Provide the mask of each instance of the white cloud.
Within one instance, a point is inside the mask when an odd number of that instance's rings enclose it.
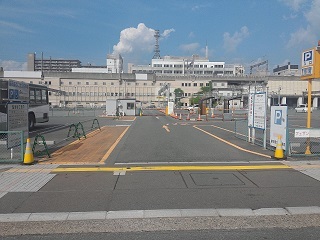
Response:
[[[113,51],[117,53],[123,54],[137,52],[152,52],[154,48],[155,42],[154,33],[155,29],[149,28],[143,23],[139,23],[141,24],[138,24],[137,28],[132,27],[122,30],[120,34],[120,40],[117,44],[113,46]],[[162,38],[167,38],[171,35],[169,34],[175,31],[174,29],[163,30],[165,31],[161,34],[160,34]]]
[[[188,53],[192,53],[191,54],[195,52],[199,47],[200,46],[199,43],[191,43],[189,44],[184,44],[180,45],[179,49],[180,48],[183,51]]]
[[[290,48],[294,47],[300,44],[308,44],[315,45],[317,41],[319,36],[320,28],[319,21],[320,23],[320,0],[312,0],[312,3],[309,10],[305,12],[304,16],[307,22],[308,23],[306,27],[302,28],[302,27],[293,33],[290,34],[290,38],[287,44],[287,47]]]
[[[164,30],[164,31],[161,35],[161,37],[166,38],[168,38],[169,37],[171,32],[175,32],[175,30],[173,29],[167,29],[169,30]]]
[[[236,31],[232,37],[229,32],[225,32],[223,35],[224,41],[224,49],[229,52],[235,51],[238,46],[243,40],[249,36],[249,29],[245,26],[243,26],[240,30],[240,32]]]
[[[296,11],[300,10],[301,6],[306,2],[308,1],[306,0],[279,0],[288,6],[295,11]]]
[[[0,28],[4,28],[16,30],[22,32],[27,32],[31,33],[32,32],[31,30],[24,27],[15,23],[4,21],[0,21]]]
[[[18,62],[11,60],[0,60],[0,67],[4,68],[3,69],[3,70],[8,71],[20,71],[27,70],[27,63],[25,62]]]

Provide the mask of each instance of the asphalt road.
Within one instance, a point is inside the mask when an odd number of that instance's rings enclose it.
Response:
[[[285,166],[269,157],[274,153],[233,137],[234,122],[224,122],[218,119],[207,121],[192,121],[178,120],[158,114],[157,110],[150,110],[149,116],[138,117],[135,121],[123,122],[111,119],[99,118],[100,125],[130,125],[129,129],[108,158],[105,167],[124,167],[129,169],[116,172],[93,171],[87,172],[55,172],[53,178],[36,192],[9,192],[0,199],[0,214],[21,213],[75,212],[133,210],[182,209],[227,209],[244,208],[248,209],[296,207],[305,206],[318,206],[320,201],[320,181],[291,168],[279,169],[268,169],[268,166]],[[196,239],[259,239],[317,239],[319,231],[318,225],[308,225],[311,217],[301,218],[300,225],[288,225],[264,229],[264,225],[251,229],[207,229],[200,231],[196,229],[180,229],[176,231],[166,231],[167,229],[140,230],[145,232],[126,232],[126,223],[120,225],[124,232],[106,233],[91,233],[89,228],[86,233],[63,234],[52,232],[48,235],[33,235],[32,238],[57,239],[89,238],[94,239]],[[47,124],[37,127],[35,131],[45,131],[51,126],[91,119],[91,116],[74,116],[65,118],[56,116]],[[292,127],[303,125],[305,115],[292,113]],[[243,170],[233,167],[236,166],[251,166],[253,168]],[[219,166],[224,168],[219,170],[210,170],[209,166]],[[135,171],[133,167],[144,167],[144,171]],[[10,239],[28,239],[28,235],[18,237]],[[82,168],[86,166],[70,166],[70,168]],[[194,166],[202,166],[202,170],[196,170]],[[186,166],[191,166],[187,171],[182,169]],[[287,222],[284,218],[280,223]],[[67,227],[62,224],[60,228]],[[160,169],[167,166],[166,170]]]

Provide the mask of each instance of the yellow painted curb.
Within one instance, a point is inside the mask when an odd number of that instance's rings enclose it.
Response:
[[[249,170],[267,170],[288,169],[292,169],[291,167],[284,165],[250,165],[244,166],[246,165],[228,166],[225,165],[221,166],[148,166],[126,167],[85,167],[79,168],[80,167],[61,168],[57,168],[51,171],[52,173],[65,172],[115,172],[132,171],[130,172],[137,171],[226,171]]]

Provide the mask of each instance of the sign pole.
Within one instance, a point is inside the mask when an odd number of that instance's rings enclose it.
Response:
[[[311,78],[309,79],[308,80],[308,105],[307,122],[307,128],[311,128],[311,102],[312,98],[311,100],[312,86],[312,78]],[[305,154],[311,154],[310,145],[310,137],[308,137],[306,143],[307,144]]]

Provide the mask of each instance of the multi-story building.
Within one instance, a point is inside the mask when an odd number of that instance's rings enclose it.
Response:
[[[210,62],[208,58],[204,57],[201,57],[197,55],[193,55],[192,57],[181,57],[165,56],[162,58],[158,58],[152,59],[151,65],[140,65],[136,66],[132,64],[128,64],[128,73],[154,73],[157,75],[185,75],[208,76],[244,76],[244,67],[239,64],[227,64],[224,62]]]
[[[80,68],[81,66],[81,61],[79,60],[71,60],[53,59],[50,57],[49,59],[45,59],[41,58],[42,59],[36,59],[36,55],[35,53],[31,53],[29,54],[28,55],[27,66],[27,70],[30,71],[52,72],[71,72],[73,67],[74,68]]]
[[[123,59],[120,54],[119,54],[113,53],[115,54],[107,54],[107,65],[108,73],[123,73]]]
[[[292,65],[289,61],[287,65],[279,66],[279,65],[275,68],[273,70],[273,75],[284,76],[300,76],[299,66],[297,65]]]

